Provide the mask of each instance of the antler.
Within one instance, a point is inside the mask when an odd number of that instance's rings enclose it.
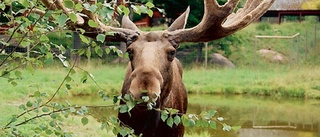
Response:
[[[235,8],[240,0],[229,0],[222,6],[218,4],[216,0],[204,0],[205,7],[204,14],[202,21],[196,26],[192,28],[176,30],[169,28],[168,31],[170,41],[177,43],[188,42],[205,42],[215,40],[229,35],[245,27],[251,23],[256,20],[266,12],[275,0],[247,0],[244,8],[240,9],[235,13],[233,13]],[[69,29],[74,30],[81,28],[87,31],[83,34],[85,35],[94,38],[100,33],[114,32],[113,36],[107,35],[106,37],[106,41],[122,41],[126,42],[131,41],[137,36],[139,35],[139,30],[133,29],[129,29],[119,28],[108,26],[102,23],[99,19],[98,15],[91,12],[89,10],[83,9],[80,14],[76,14],[77,20],[75,23],[71,22],[68,23]],[[54,10],[58,9],[63,11],[67,16],[74,11],[65,7],[62,3],[63,0],[42,0],[45,6],[50,10]],[[88,24],[88,20],[92,20],[98,23],[98,27],[91,28]],[[91,4],[96,3],[96,0],[87,0]],[[72,0],[76,3],[84,3],[80,0]],[[188,15],[189,9],[185,12],[186,16]],[[174,24],[179,26],[180,24]]]
[[[205,6],[204,15],[202,21],[196,26],[192,28],[188,29],[174,30],[176,31],[169,32],[170,38],[177,43],[186,42],[205,42],[215,40],[229,35],[245,27],[251,23],[256,20],[266,12],[275,0],[247,0],[246,4],[245,4],[244,8],[240,9],[235,13],[232,13],[240,0],[228,0],[228,2],[221,6],[218,4],[216,0],[205,0]]]
[[[71,21],[67,24],[70,30],[77,30],[77,28],[81,28],[87,31],[82,35],[84,35],[95,39],[98,34],[106,34],[109,32],[113,34],[114,35],[106,35],[106,41],[129,41],[139,35],[137,31],[135,30],[120,28],[108,26],[102,23],[99,19],[98,15],[93,13],[86,9],[81,10],[81,14],[79,13],[76,14],[77,18],[77,22],[71,22]],[[67,15],[68,15],[74,12],[70,9],[66,8],[63,4],[63,0],[41,0],[43,4],[47,7],[48,10],[61,10]],[[93,20],[94,22],[98,23],[98,27],[91,27],[87,24],[89,20]],[[81,3],[82,5],[83,1],[81,0],[73,0],[74,4]],[[97,0],[86,0],[91,4],[95,4]]]

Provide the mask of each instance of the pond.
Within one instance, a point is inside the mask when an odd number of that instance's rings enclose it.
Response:
[[[227,95],[188,95],[189,101],[188,113],[200,114],[203,111],[208,111],[213,109],[218,111],[218,115],[223,117],[225,120],[224,122],[232,126],[241,126],[241,129],[234,131],[222,131],[222,126],[215,130],[209,128],[205,129],[201,128],[187,128],[186,133],[189,134],[200,134],[204,133],[208,136],[217,137],[320,137],[320,100],[313,100],[294,98],[275,98],[259,96]],[[68,99],[72,104],[85,105],[104,105],[107,103],[100,99],[89,97],[78,97],[76,98]],[[97,107],[96,109],[91,109],[91,115],[98,119],[102,119],[108,117],[106,114],[116,115],[116,110]]]

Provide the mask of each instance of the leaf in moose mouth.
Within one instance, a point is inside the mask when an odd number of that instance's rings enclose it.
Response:
[[[142,96],[143,103],[144,102],[149,102],[150,99],[149,96]]]

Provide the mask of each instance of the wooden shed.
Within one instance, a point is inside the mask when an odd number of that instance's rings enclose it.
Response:
[[[262,18],[269,17],[277,17],[277,23],[281,25],[282,19],[285,16],[295,16],[299,17],[299,21],[301,22],[304,16],[318,16],[318,20],[320,21],[320,9],[314,8],[309,8],[307,7],[303,8],[302,4],[308,3],[308,0],[276,0],[272,6],[270,8],[262,17]]]

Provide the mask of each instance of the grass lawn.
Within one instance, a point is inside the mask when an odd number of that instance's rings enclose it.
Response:
[[[264,96],[271,96],[280,97],[284,96],[288,97],[311,98],[320,98],[320,76],[319,67],[297,67],[279,66],[275,68],[266,68],[262,69],[252,68],[218,69],[188,68],[184,70],[183,80],[189,93],[196,94],[246,94]],[[0,96],[0,101],[2,105],[0,107],[0,126],[4,126],[4,125],[12,115],[21,113],[23,111],[17,107],[21,104],[25,104],[29,100],[31,100],[30,96],[37,92],[46,93],[50,96],[57,90],[64,77],[68,73],[68,69],[60,67],[44,67],[46,68],[37,69],[33,75],[24,70],[20,70],[22,73],[22,77],[16,81],[18,85],[14,86],[7,82],[6,78],[0,78],[2,96]],[[71,75],[71,79],[69,83],[71,87],[69,91],[64,84],[57,94],[57,98],[67,98],[85,95],[97,95],[99,91],[103,91],[114,94],[118,94],[120,91],[125,71],[125,65],[101,66],[103,65],[94,67],[89,67],[75,68],[76,73]],[[79,119],[78,117],[74,117],[65,124],[66,129],[74,130],[72,127],[78,125]],[[89,78],[85,83],[81,83],[84,69],[93,75],[95,82]],[[93,125],[79,126],[85,130],[93,130],[88,127],[90,127],[99,125],[99,122],[95,122],[91,119]],[[85,104],[85,100],[82,102],[76,102],[74,103],[80,105]],[[107,133],[102,134],[111,134],[111,130]],[[204,134],[199,136],[205,136],[205,132]]]
[[[220,94],[248,94],[274,96],[287,96],[296,97],[319,98],[320,86],[320,76],[319,67],[311,67],[306,66],[302,67],[296,66],[279,66],[275,68],[248,68],[221,69],[188,68],[184,70],[183,80],[189,93]],[[116,94],[120,93],[125,71],[125,65],[108,65],[104,66],[75,68],[76,73],[71,75],[71,80],[69,83],[72,87],[68,91],[64,84],[59,92],[58,97],[64,97],[91,94],[96,94],[100,91],[104,91]],[[22,73],[22,77],[16,81],[18,85],[14,86],[7,82],[6,78],[0,78],[3,96],[0,96],[0,100],[4,101],[23,100],[37,91],[49,94],[53,94],[59,86],[69,69],[58,67],[38,68],[34,74],[29,73],[25,70],[20,70]],[[83,70],[88,71],[94,77],[95,83],[88,75],[88,77],[85,83],[80,82],[83,76]]]

